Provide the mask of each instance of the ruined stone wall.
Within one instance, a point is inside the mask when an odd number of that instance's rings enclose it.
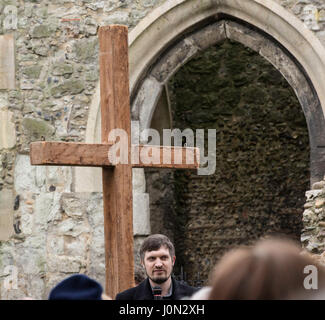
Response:
[[[102,202],[100,194],[74,194],[73,175],[71,168],[58,169],[50,168],[32,168],[28,161],[29,143],[42,138],[61,141],[84,141],[89,108],[98,80],[98,47],[97,32],[99,26],[115,23],[127,24],[131,30],[135,26],[156,7],[165,2],[164,0],[100,0],[96,1],[84,0],[59,0],[55,1],[43,0],[2,0],[0,4],[0,35],[13,34],[15,45],[15,89],[0,89],[0,272],[1,299],[16,299],[28,295],[38,299],[45,299],[50,287],[57,281],[74,272],[86,272],[103,283],[103,271]],[[298,1],[277,0],[306,24],[324,42],[324,4],[320,1]],[[11,265],[18,267],[18,289],[5,290],[2,280],[6,278],[5,267]],[[5,24],[9,17],[9,6],[16,8],[17,16],[17,26],[7,28]],[[168,222],[165,229],[169,230],[172,223]],[[136,248],[140,242],[136,237]],[[157,189],[166,187],[157,185]]]
[[[314,32],[321,42],[325,45],[325,4],[323,0],[276,0],[277,3],[281,5],[285,8],[290,12],[296,16],[302,21],[303,21],[306,27]]]
[[[305,209],[303,213],[303,228],[301,236],[301,241],[304,247],[309,251],[317,255],[319,255],[323,263],[325,262],[325,258],[324,254],[325,248],[325,214],[324,210],[325,206],[325,180],[321,181],[313,184],[312,188],[306,192],[306,202],[304,206]]]
[[[96,1],[81,0],[75,1],[62,0],[56,1],[25,1],[5,0],[0,2],[0,35],[9,33],[14,34],[15,42],[16,89],[0,89],[0,240],[0,299],[17,299],[28,295],[38,299],[46,299],[50,288],[60,280],[73,273],[82,272],[94,277],[104,285],[104,255],[102,199],[101,194],[81,193],[74,193],[73,172],[70,167],[60,168],[30,167],[28,154],[30,142],[42,139],[64,141],[84,141],[90,103],[99,79],[98,50],[98,42],[97,31],[99,26],[111,24],[125,24],[131,29],[155,7],[163,1],[151,0],[132,1],[128,0]],[[6,266],[14,266],[18,272],[18,289],[7,290],[2,280],[7,278]],[[6,28],[5,22],[12,8],[17,8],[17,26],[11,29]],[[134,244],[138,248],[138,239]]]
[[[309,143],[307,126],[301,107],[292,89],[278,71],[264,59],[256,53],[235,42],[227,41],[220,45],[214,46],[194,58],[179,70],[170,82],[169,89],[172,103],[173,119],[173,128],[216,129],[217,135],[216,147],[217,161],[215,174],[208,176],[199,176],[193,171],[175,171],[175,173],[147,173],[148,190],[152,190],[150,194],[153,229],[158,225],[166,232],[173,233],[177,249],[178,271],[182,265],[190,283],[196,284],[197,279],[207,279],[209,271],[216,261],[226,251],[235,246],[242,244],[249,244],[260,237],[271,234],[285,234],[299,241],[302,225],[302,216],[305,192],[309,187]],[[157,217],[158,212],[164,216]],[[161,221],[160,225],[155,221]]]

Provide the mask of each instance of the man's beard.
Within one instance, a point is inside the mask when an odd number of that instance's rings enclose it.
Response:
[[[156,278],[152,277],[150,277],[146,271],[148,277],[150,278],[149,279],[153,281],[153,282],[157,284],[161,284],[167,281],[171,276],[172,270],[168,276],[157,276]]]

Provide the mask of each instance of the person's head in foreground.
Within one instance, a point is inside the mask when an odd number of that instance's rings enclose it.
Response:
[[[274,239],[259,240],[254,247],[242,247],[231,251],[225,254],[217,264],[212,272],[210,282],[212,289],[207,299],[214,300],[228,300],[282,299],[311,299],[316,290],[310,287],[317,285],[319,289],[324,288],[325,276],[324,266],[319,265],[308,253],[303,253],[301,248],[290,240]],[[317,270],[316,280],[312,278],[311,270]]]
[[[65,279],[56,285],[51,291],[49,296],[49,300],[110,300],[110,297],[104,294],[101,284],[85,275],[81,274],[76,274]]]

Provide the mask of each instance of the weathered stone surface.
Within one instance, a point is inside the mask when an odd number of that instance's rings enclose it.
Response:
[[[134,235],[140,235],[144,236],[150,234],[150,221],[149,198],[149,194],[145,193],[142,193],[134,192],[133,195],[133,230]]]
[[[81,236],[76,239],[70,238],[72,237],[66,237],[65,242],[65,251],[67,255],[72,256],[86,256],[89,248],[88,247],[88,241],[89,237],[85,236]]]
[[[63,75],[72,74],[73,72],[73,65],[72,65],[68,63],[58,63],[53,66],[53,75]]]
[[[324,188],[325,186],[325,181],[319,181],[321,182],[317,182],[312,185],[312,190],[320,190]]]
[[[63,255],[64,253],[64,238],[63,236],[59,237],[58,235],[54,234],[47,237],[47,249],[50,254],[55,255]]]
[[[250,28],[245,28],[241,25],[235,22],[231,21],[226,21],[225,24],[226,35],[227,37],[228,38],[243,44],[247,46],[257,52],[259,52],[260,49],[263,42],[263,37],[254,31],[249,29]]]
[[[36,25],[33,29],[31,33],[31,36],[34,38],[40,38],[49,37],[51,33],[50,28],[48,25]]]
[[[8,149],[13,148],[16,144],[16,134],[15,125],[13,119],[13,113],[5,109],[1,109],[3,110],[0,110],[0,125],[1,123],[0,132],[0,150],[3,149]]]
[[[317,199],[315,202],[315,208],[319,208],[323,207],[325,203],[325,199]]]
[[[89,60],[94,60],[96,56],[96,52],[98,55],[98,40],[96,39],[91,40],[85,39],[76,42],[74,47],[75,53],[75,59],[80,62],[86,62]]]
[[[60,235],[64,235],[68,236],[77,237],[84,233],[90,232],[90,231],[89,227],[85,224],[81,222],[76,221],[70,218],[59,223],[57,227],[57,234]]]
[[[86,261],[80,257],[61,256],[49,255],[47,259],[48,268],[49,272],[53,272],[72,273],[79,273],[82,268],[86,266]]]
[[[68,275],[78,270],[93,277],[104,285],[104,254],[102,200],[101,194],[75,194],[72,202],[67,201],[66,194],[73,188],[71,169],[37,167],[31,168],[27,155],[16,155],[17,151],[28,153],[30,140],[29,132],[20,125],[25,117],[43,120],[55,129],[49,138],[67,141],[84,141],[88,117],[88,110],[98,76],[98,50],[97,27],[111,23],[123,23],[132,28],[154,8],[166,2],[163,0],[138,0],[84,1],[60,0],[54,3],[48,0],[20,3],[16,0],[8,0],[0,9],[0,33],[4,33],[5,6],[10,3],[18,8],[18,27],[15,31],[15,41],[11,40],[11,53],[5,55],[1,45],[0,56],[5,57],[5,62],[0,64],[0,70],[8,70],[0,78],[10,76],[11,87],[6,82],[5,89],[0,92],[0,108],[12,116],[10,123],[11,129],[5,128],[8,122],[0,121],[0,135],[5,131],[12,147],[0,149],[0,189],[14,188],[15,194],[20,196],[20,205],[14,198],[12,209],[16,232],[10,240],[0,242],[0,275],[5,266],[17,264],[19,276],[18,290],[5,290],[1,282],[0,291],[1,299],[20,299],[28,295],[36,299],[46,299],[51,288]],[[242,65],[227,62],[219,68],[218,76],[229,70],[234,74],[233,82],[225,81],[214,90],[217,97],[212,97],[219,115],[210,115],[220,125],[218,129],[224,136],[235,121],[246,129],[238,114],[232,118],[226,117],[230,107],[240,100],[237,90],[233,90],[232,84],[237,88],[246,88],[256,73],[256,66],[247,67],[247,75],[241,75]],[[242,219],[247,222],[243,227],[249,233],[266,225],[277,226],[277,222],[249,215],[246,221],[243,214],[237,212],[230,216],[215,216],[217,222],[213,226],[210,220],[189,221],[188,228],[193,234],[193,242],[197,234],[210,245],[208,233],[204,227],[210,228],[214,233],[224,231],[224,235],[218,239],[211,250],[217,250],[216,245],[224,246],[242,236],[241,229],[234,226],[234,222]],[[153,213],[164,214],[170,219],[159,219],[152,215],[153,232],[162,230],[173,238],[173,234],[168,233],[173,227],[172,218],[174,202],[170,188],[171,174],[166,171],[162,174],[154,174],[153,183],[157,191],[152,197]],[[300,1],[274,0],[295,15],[325,44],[324,8],[322,2],[309,0]],[[306,209],[312,210],[317,220],[316,224],[306,227],[303,238],[311,240],[310,249],[321,250],[323,241],[312,232],[322,233],[323,207],[315,208],[315,199],[323,197],[322,190],[315,190],[307,193]],[[149,124],[153,110],[148,108],[156,103],[155,92],[162,92],[157,80],[146,84],[144,100],[139,99],[138,109],[133,119],[139,119],[139,109],[144,101],[148,112],[141,122],[142,128]],[[219,36],[223,36],[222,28],[206,27],[204,38],[191,33],[192,44],[199,50],[205,49],[210,40],[217,41]],[[248,89],[244,109],[248,110],[255,101],[260,101],[262,106],[268,95],[253,87]],[[213,209],[225,213],[229,192],[226,183],[236,177],[225,178],[225,184],[219,187],[224,198]],[[197,119],[201,125],[211,118],[200,107],[195,115],[187,111],[181,116],[190,121]],[[276,98],[269,103],[274,106],[276,100],[285,111],[288,104],[287,95],[280,89],[269,93]],[[262,73],[257,81],[266,81],[271,87],[282,81],[277,72]],[[260,108],[258,112],[263,113],[266,109],[274,127],[280,131],[278,138],[282,141],[283,131],[277,124],[279,110]],[[75,223],[72,230],[66,230],[68,235],[57,235],[59,223],[71,218]],[[295,70],[283,59],[283,67],[289,80],[294,78]],[[145,193],[143,177],[139,174],[135,189]],[[145,237],[135,236],[135,258],[139,260],[137,250]],[[235,163],[236,155],[232,150],[224,161],[229,164]],[[217,224],[228,218],[229,228],[224,230]],[[243,30],[236,29],[232,35],[245,36],[247,40],[251,34],[242,34]],[[265,162],[277,152],[270,146],[269,154],[265,154]],[[190,216],[200,216],[201,211],[194,208],[189,210]],[[212,264],[210,259],[204,259],[202,263],[206,271]],[[86,226],[79,235],[73,236],[74,228]],[[260,198],[267,188],[256,189],[256,197]],[[204,77],[194,79],[199,90],[203,91],[200,84]],[[289,136],[296,141],[300,139],[296,132],[290,132]],[[269,58],[277,58],[278,52],[270,50]],[[204,195],[199,194],[194,201],[204,201]],[[281,199],[274,202],[277,208],[285,200]],[[256,127],[257,137],[265,129]],[[267,194],[265,202],[272,198],[273,191]],[[178,54],[181,61],[186,55],[185,51]],[[266,204],[253,202],[257,209]],[[15,79],[20,86],[18,90],[14,90]],[[218,98],[225,102],[224,106],[217,104]],[[79,201],[81,206],[79,210],[73,205]],[[203,244],[198,250],[209,251]],[[188,102],[193,98],[193,92],[189,92]],[[211,196],[206,206],[216,200]],[[300,103],[310,104],[308,97]],[[200,99],[196,105],[200,106],[205,100]],[[48,255],[58,261],[56,266]],[[291,177],[299,186],[300,180]],[[286,224],[287,219],[282,219],[279,223]],[[66,83],[66,79],[83,82],[70,82]],[[285,180],[286,172],[279,175]],[[301,87],[309,85],[299,81]],[[238,157],[244,157],[245,149]],[[52,266],[50,272],[46,262]],[[252,118],[258,113],[251,112]],[[211,212],[203,205],[204,211]],[[77,259],[69,261],[69,256]],[[190,255],[188,261],[194,261]],[[255,46],[255,39],[250,40]],[[237,174],[244,177],[244,172]],[[213,189],[208,191],[213,196]],[[247,204],[247,199],[240,206]],[[258,143],[255,148],[260,151]],[[194,190],[197,180],[192,186]]]
[[[212,45],[216,44],[226,39],[225,27],[224,22],[219,22],[208,26],[191,36],[191,40],[192,38],[194,42],[202,51],[206,49]]]
[[[145,180],[144,169],[140,168],[134,168],[132,171],[133,186],[133,190],[134,192],[143,193],[145,192]]]
[[[15,59],[14,38],[12,34],[8,35],[0,35],[0,89],[15,89]]]
[[[71,191],[72,179],[72,168],[70,167],[52,166],[50,166],[46,168],[46,182],[45,189],[51,192],[55,191],[60,192],[69,192]],[[38,177],[41,179],[42,177],[43,176]]]
[[[85,210],[84,206],[86,202],[81,200],[80,197],[76,197],[72,194],[65,194],[61,199],[61,206],[65,213],[70,217],[79,217],[83,215],[83,210]]]
[[[49,216],[51,216],[52,208],[54,204],[53,201],[55,198],[53,193],[43,193],[36,199],[35,204],[34,221],[34,225],[35,231],[38,230],[46,231],[48,227]]]
[[[130,23],[129,13],[125,11],[118,11],[120,10],[113,12],[111,15],[103,19],[103,25],[116,24],[118,24],[129,25]],[[139,16],[138,19],[140,18]]]
[[[38,79],[40,75],[42,68],[43,67],[39,65],[35,65],[33,66],[29,66],[22,69],[23,74],[28,78],[31,79]]]
[[[52,88],[51,91],[52,96],[56,98],[58,98],[68,94],[73,95],[80,93],[85,89],[84,84],[85,83],[81,80],[73,79],[69,80],[64,81],[62,84],[61,84]]]
[[[159,83],[155,78],[151,77],[145,80],[141,88],[138,93],[133,105],[132,114],[134,118],[139,120],[140,127],[140,131],[150,126],[151,119],[154,111],[154,107],[157,102],[157,96],[159,96],[163,88],[161,83]],[[140,138],[140,142],[143,143],[143,142]],[[139,119],[139,114],[141,115]]]
[[[46,171],[45,167],[39,168],[31,167],[30,163],[29,156],[23,155],[17,155],[15,163],[15,179],[14,183],[16,192],[19,194],[20,192],[27,191],[36,193],[39,192],[41,188],[45,181],[45,175],[40,182],[36,178],[35,180],[35,175],[36,171],[42,171],[41,175],[43,176]]]
[[[9,103],[8,99],[8,95],[7,92],[3,91],[1,91],[0,94],[0,109],[4,109],[7,108],[7,107]]]
[[[34,192],[32,193],[47,192],[55,191],[62,192],[67,192],[71,191],[72,176],[71,175],[71,167],[60,167],[30,166],[30,159],[28,155],[17,155],[15,163],[14,181],[15,189],[17,193],[26,192]],[[55,219],[56,213],[55,208],[53,208],[53,213],[51,209],[51,219]],[[49,193],[49,197],[55,197],[57,196],[55,192]]]
[[[304,225],[303,232],[301,237],[301,241],[306,249],[316,254],[321,255],[325,251],[325,234],[324,230],[325,224],[325,194],[323,190],[324,180],[314,183],[313,188],[316,184],[316,190],[307,191],[306,193],[307,197],[306,208],[303,214],[303,221]],[[321,260],[321,256],[317,257]]]
[[[43,138],[47,139],[51,137],[55,131],[54,127],[47,123],[47,122],[40,119],[28,118],[24,118],[22,121],[22,127],[25,133],[30,137],[31,141],[35,141],[40,140]]]
[[[2,189],[0,192],[0,241],[7,241],[13,233],[14,232],[13,227],[13,210],[15,195],[13,190],[7,189]]]
[[[306,191],[305,196],[306,194],[307,201],[312,200],[316,197],[322,193],[322,190],[318,189],[316,190],[312,190]]]
[[[178,69],[188,61],[192,57],[198,52],[198,48],[195,44],[191,39],[186,39],[182,41],[170,50],[160,61],[154,68],[151,73],[152,76],[156,78],[160,82],[166,82],[173,74]]]

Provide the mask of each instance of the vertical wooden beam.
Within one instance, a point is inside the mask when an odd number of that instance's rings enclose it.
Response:
[[[103,190],[104,212],[105,252],[106,260],[106,293],[114,298],[117,293],[134,286],[133,226],[132,209],[132,168],[131,163],[127,164],[119,164],[112,168],[103,168]],[[128,141],[129,163],[130,161],[130,151],[131,141],[129,87],[128,54],[128,30],[126,26],[114,25],[99,28],[100,60],[100,85],[101,107],[101,131],[102,143],[107,143],[110,130],[117,128],[122,128],[128,133]]]

